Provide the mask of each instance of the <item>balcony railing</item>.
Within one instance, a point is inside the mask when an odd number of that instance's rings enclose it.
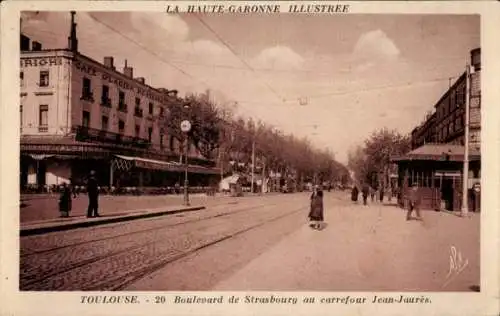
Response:
[[[111,108],[112,107],[111,100],[108,98],[103,97],[101,100],[101,104],[100,105],[102,106]]]
[[[46,125],[41,125],[38,127],[38,131],[41,132],[48,132],[48,126]]]
[[[141,108],[135,107],[134,110],[134,115],[141,118],[143,117],[143,110]]]
[[[93,103],[94,101],[93,93],[91,92],[85,92],[87,93],[83,93],[80,99],[81,100],[88,101]]]
[[[148,148],[151,144],[147,140],[139,138],[124,135],[107,131],[85,127],[86,126],[76,126],[72,129],[76,134],[76,140],[81,141],[90,141],[128,146],[132,147],[141,148]]]
[[[127,104],[123,103],[119,103],[118,109],[119,111],[127,113]]]

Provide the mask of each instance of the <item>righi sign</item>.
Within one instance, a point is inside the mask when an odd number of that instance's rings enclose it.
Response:
[[[37,57],[25,58],[21,58],[20,63],[20,67],[23,68],[30,67],[34,67],[53,66],[62,65],[62,57],[58,56],[59,57],[53,56],[51,57]]]

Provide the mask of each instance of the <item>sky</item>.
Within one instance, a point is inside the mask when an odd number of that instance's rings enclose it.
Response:
[[[237,116],[250,117],[267,123],[287,133],[308,138],[314,146],[331,150],[340,162],[347,163],[348,151],[361,144],[373,131],[385,127],[406,134],[421,122],[446,90],[463,72],[471,51],[480,45],[479,15],[385,15],[381,14],[317,15],[276,14],[272,15],[207,15],[128,12],[77,12],[76,19],[80,52],[101,62],[105,56],[114,56],[117,68],[122,69],[125,59],[134,70],[134,77],[145,77],[147,83],[157,88],[177,89],[181,95],[210,91],[212,97],[219,105],[231,108]],[[70,14],[66,12],[24,12],[22,16],[21,31],[41,43],[44,48],[66,48],[70,25]]]

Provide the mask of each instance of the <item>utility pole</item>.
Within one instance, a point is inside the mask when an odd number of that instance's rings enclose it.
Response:
[[[264,158],[263,160],[262,176],[261,185],[261,193],[265,193],[264,188],[265,178],[266,180],[265,176],[265,173],[266,163]],[[267,185],[266,186],[267,188]]]
[[[462,199],[461,216],[463,217],[467,216],[468,210],[468,184],[469,162],[469,135],[470,113],[470,66],[468,63],[466,66],[466,80],[465,103],[465,131],[464,136],[465,138],[464,143],[465,145],[464,152],[462,186],[463,189],[462,194]]]
[[[252,158],[251,175],[251,193],[254,193],[254,177],[255,159],[255,138],[253,138],[252,145]]]

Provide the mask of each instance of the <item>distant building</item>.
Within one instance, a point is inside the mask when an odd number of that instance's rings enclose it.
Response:
[[[96,170],[101,185],[112,186],[120,185],[137,186],[167,186],[179,182],[184,168],[179,162],[183,150],[182,145],[177,139],[167,133],[165,125],[171,105],[180,101],[175,90],[157,89],[147,85],[144,78],[133,78],[133,68],[125,62],[123,72],[117,71],[112,57],[105,57],[101,63],[79,53],[77,49],[76,24],[72,22],[71,35],[68,40],[68,49],[42,49],[41,44],[32,41],[30,50],[30,39],[22,34],[21,41],[20,75],[21,181],[22,187],[31,186],[57,185],[70,180],[81,182],[91,170]],[[214,167],[214,162],[203,158],[192,142],[188,150],[190,179],[192,185],[204,185],[208,183],[207,176],[220,173]]]
[[[398,181],[404,195],[406,189],[413,184],[418,184],[422,189],[427,207],[436,207],[443,201],[448,209],[458,210],[461,206],[462,182],[463,176],[462,171],[465,148],[465,120],[466,88],[466,71],[461,75],[440,98],[434,107],[436,111],[428,114],[424,122],[412,130],[411,137],[412,151],[403,157],[394,157],[393,161],[398,163],[399,176]],[[472,188],[473,184],[480,182],[481,161],[480,156],[481,106],[481,74],[480,47],[471,51],[471,66],[469,94],[469,164],[468,189]],[[469,204],[470,209],[474,206]]]
[[[450,88],[443,95],[435,105],[435,112],[429,115],[423,123],[412,131],[412,145],[413,149],[421,146],[427,143],[438,143],[445,144],[464,145],[465,103],[466,77],[465,79],[465,71]],[[471,51],[471,60],[474,71],[470,77],[470,146],[476,149],[480,149],[480,133],[481,125],[480,120],[481,98],[481,90],[480,75],[481,71],[480,56],[480,48]]]

